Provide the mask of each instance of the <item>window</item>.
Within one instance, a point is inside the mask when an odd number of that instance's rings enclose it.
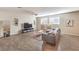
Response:
[[[48,24],[48,18],[41,18],[41,24]]]
[[[60,24],[60,18],[58,17],[50,17],[49,19],[49,23],[52,24]]]

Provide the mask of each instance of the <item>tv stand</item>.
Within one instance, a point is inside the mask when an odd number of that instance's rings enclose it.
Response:
[[[33,28],[24,28],[23,30],[22,28],[22,33],[27,32],[29,32],[33,31]]]

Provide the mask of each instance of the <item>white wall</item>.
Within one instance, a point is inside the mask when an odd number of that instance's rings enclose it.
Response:
[[[27,22],[33,24],[33,26],[35,29],[34,20],[36,20],[34,15],[28,13],[22,12],[11,12],[7,11],[9,12],[4,11],[0,11],[0,21],[4,22],[1,24],[5,25],[5,23],[10,25],[10,31],[11,35],[15,34],[19,34],[18,33],[21,29],[21,24]],[[18,18],[19,20],[18,26],[15,26],[14,23],[14,18]],[[3,34],[3,26],[0,25],[0,32],[1,34],[0,35],[3,36],[2,32]]]
[[[67,34],[79,36],[79,12],[75,12],[71,13],[68,13],[59,15],[61,20],[60,22],[60,26],[62,33]],[[67,20],[73,20],[73,26],[71,27],[67,27],[65,23],[66,23]]]

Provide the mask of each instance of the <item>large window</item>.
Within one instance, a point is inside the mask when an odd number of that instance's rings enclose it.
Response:
[[[49,19],[49,23],[52,24],[60,24],[60,18],[58,17],[50,17]]]
[[[41,24],[48,24],[48,18],[46,16],[45,18],[41,18]]]
[[[59,25],[60,23],[60,18],[58,17],[43,17],[45,18],[41,18],[41,24],[55,24]]]

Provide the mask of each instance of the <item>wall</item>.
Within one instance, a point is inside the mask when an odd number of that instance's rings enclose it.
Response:
[[[0,20],[2,24],[3,25],[0,25],[0,37],[4,36],[3,35],[3,26],[7,24],[8,25],[10,25],[10,29],[11,35],[18,34],[18,33],[21,29],[21,24],[27,22],[33,24],[33,26],[35,29],[34,20],[36,20],[34,15],[30,14],[31,13],[19,12],[11,12],[7,11],[9,12],[5,11],[0,11]],[[18,26],[15,26],[14,23],[14,18],[18,18],[19,19]],[[4,23],[2,23],[2,22],[3,22]]]
[[[42,18],[37,17],[36,20],[36,29],[37,31],[41,30],[41,20],[40,19]]]
[[[59,26],[61,29],[62,33],[67,34],[75,35],[79,36],[79,12],[74,12],[72,13],[68,13],[59,15],[60,17],[60,26]],[[71,27],[67,27],[65,23],[68,19],[69,19],[73,20],[73,26]]]

